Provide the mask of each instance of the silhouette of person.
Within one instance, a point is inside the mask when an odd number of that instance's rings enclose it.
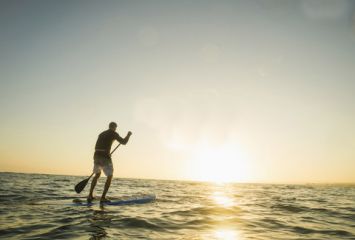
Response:
[[[132,134],[129,130],[125,138],[120,137],[120,136],[116,131],[117,125],[114,121],[109,124],[109,129],[99,134],[95,147],[94,160],[94,165],[93,172],[95,175],[91,183],[90,193],[87,198],[87,201],[90,202],[93,200],[93,192],[96,185],[97,181],[101,174],[101,169],[107,177],[103,192],[100,201],[101,203],[109,201],[106,197],[107,192],[110,186],[113,175],[113,166],[110,152],[111,150],[112,143],[116,140],[121,144],[125,145],[129,140],[129,139]]]

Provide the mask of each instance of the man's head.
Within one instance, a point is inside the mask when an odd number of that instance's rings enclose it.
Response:
[[[109,130],[110,128],[111,130],[116,131],[117,125],[115,122],[110,122],[109,126]]]

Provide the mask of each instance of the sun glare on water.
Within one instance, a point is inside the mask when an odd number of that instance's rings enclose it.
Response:
[[[214,235],[216,239],[225,240],[236,240],[240,239],[238,235],[235,231],[231,230],[223,229],[219,229],[221,230],[216,230],[214,234]]]
[[[214,192],[211,196],[215,203],[224,207],[230,207],[234,205],[234,203],[233,199],[225,195],[224,193],[220,192]]]

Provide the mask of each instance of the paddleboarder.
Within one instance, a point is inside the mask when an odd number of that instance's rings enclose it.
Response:
[[[90,193],[87,198],[87,201],[90,202],[93,200],[93,192],[96,185],[97,181],[101,174],[101,170],[103,171],[107,178],[105,183],[104,190],[101,197],[100,202],[105,202],[110,201],[106,197],[107,192],[110,186],[113,175],[113,166],[110,152],[113,141],[116,140],[121,144],[126,145],[129,139],[132,134],[129,130],[125,138],[120,137],[120,135],[116,131],[118,125],[114,122],[109,123],[109,129],[99,134],[95,147],[94,160],[94,165],[93,172],[95,175],[91,183]]]

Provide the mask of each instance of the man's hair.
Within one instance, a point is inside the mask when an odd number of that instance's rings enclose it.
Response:
[[[110,122],[109,127],[109,128],[113,128],[117,127],[117,124],[114,122]]]

